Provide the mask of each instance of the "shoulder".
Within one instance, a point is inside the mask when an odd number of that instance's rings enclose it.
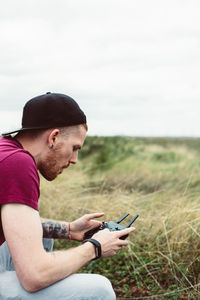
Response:
[[[8,162],[6,163],[19,164],[25,164],[26,166],[28,165],[32,165],[36,167],[35,161],[33,157],[30,153],[25,150],[21,149],[18,149],[18,150],[10,155],[5,159]]]
[[[5,166],[7,166],[12,167],[21,165],[22,166],[26,167],[31,165],[36,167],[35,161],[33,157],[29,152],[25,150],[19,142],[13,139],[9,138],[0,138],[0,164],[1,168]]]
[[[6,157],[1,163],[1,171],[4,172],[15,172],[19,173],[24,172],[32,172],[36,174],[38,174],[36,164],[34,158],[26,151],[22,149],[19,149],[19,150]]]
[[[0,192],[0,203],[11,202],[18,202],[26,204],[31,206],[37,209],[37,204],[40,192],[39,193],[40,180],[36,165],[33,157],[27,153],[23,149],[16,152],[9,156],[1,162],[0,167],[1,170],[0,175],[0,183],[1,187]]]

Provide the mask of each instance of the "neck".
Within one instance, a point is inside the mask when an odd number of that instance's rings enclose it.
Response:
[[[18,141],[22,146],[24,149],[25,150],[29,152],[33,157],[34,157],[37,167],[40,160],[40,158],[43,152],[43,147],[44,147],[41,142],[40,139],[34,139],[21,136],[16,136],[14,139]]]

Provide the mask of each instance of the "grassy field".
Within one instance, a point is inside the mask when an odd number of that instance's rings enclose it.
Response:
[[[98,273],[107,276],[111,281],[119,299],[200,299],[200,180],[200,139],[178,139],[111,137],[88,137],[83,148],[80,153],[80,161],[76,166],[72,166],[52,183],[41,180],[40,214],[44,217],[58,219],[74,220],[86,213],[99,212],[103,211],[105,215],[102,220],[106,221],[119,219],[123,214],[128,213],[133,217],[137,212],[140,216],[135,223],[136,230],[129,238],[129,247],[112,258],[94,261],[80,270],[81,272]],[[57,240],[55,244],[56,249],[66,248],[76,245],[76,243]]]

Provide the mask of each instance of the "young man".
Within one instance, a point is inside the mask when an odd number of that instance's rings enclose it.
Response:
[[[83,145],[87,130],[86,119],[85,115],[76,102],[71,98],[63,94],[49,93],[31,99],[24,107],[22,121],[22,128],[13,132],[4,134],[0,141],[0,249],[0,299],[43,299],[115,299],[115,294],[110,283],[105,277],[95,274],[73,274],[84,265],[96,258],[113,256],[117,251],[129,243],[119,237],[132,232],[135,228],[129,228],[119,232],[111,232],[106,229],[94,234],[92,239],[84,241],[84,233],[102,224],[93,218],[102,217],[103,213],[88,214],[70,223],[47,220],[41,220],[38,212],[39,186],[39,178],[38,171],[49,181],[54,180],[66,168],[71,164],[76,164],[78,157],[78,151]],[[72,239],[83,242],[80,246],[65,251],[52,251],[52,238]],[[11,137],[11,133],[17,133],[16,137]]]

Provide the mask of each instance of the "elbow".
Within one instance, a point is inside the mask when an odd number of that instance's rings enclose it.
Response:
[[[42,289],[42,287],[37,283],[39,282],[26,282],[22,283],[23,288],[27,291],[27,292],[32,293],[36,292]]]
[[[20,281],[23,287],[27,292],[32,293],[36,292],[48,286],[47,282],[45,282],[44,278],[45,277],[40,274],[42,273],[32,273],[28,275],[27,272],[25,276],[23,276],[19,277],[19,281]]]
[[[34,263],[28,264],[22,267],[20,264],[20,268],[16,268],[16,272],[19,280],[25,290],[30,293],[33,293],[43,289],[49,286],[56,281],[52,280],[51,264],[50,264],[47,256],[43,256],[39,259],[34,261]]]
[[[27,285],[27,286],[24,284],[22,284],[24,289],[28,292],[31,293],[33,293],[38,291],[40,290],[36,287],[38,286],[31,285]]]

